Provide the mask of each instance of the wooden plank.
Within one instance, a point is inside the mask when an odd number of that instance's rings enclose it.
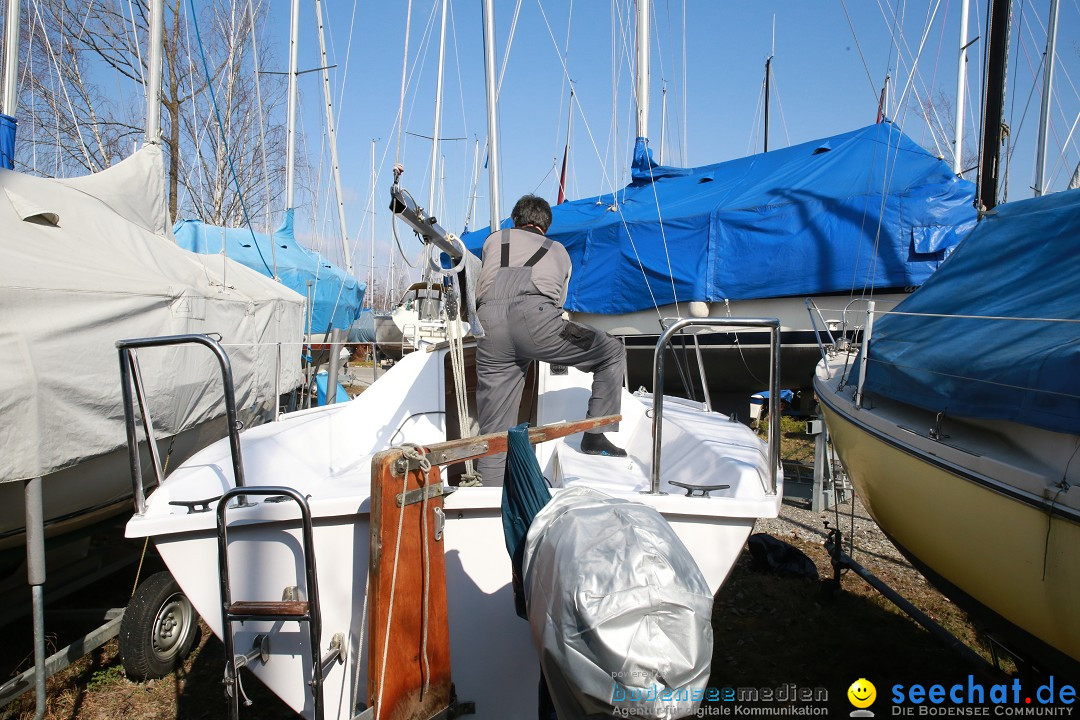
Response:
[[[238,615],[303,616],[308,615],[309,605],[308,601],[239,601],[231,604],[228,608],[229,613]]]
[[[468,438],[452,440],[428,446],[424,450],[433,465],[439,465],[472,459],[494,453],[507,452],[507,433],[503,432]],[[621,421],[621,414],[529,428],[529,442],[535,444],[613,424]]]
[[[369,707],[375,708],[374,720],[408,720],[433,717],[451,704],[450,654],[447,612],[444,542],[435,540],[436,507],[441,511],[442,496],[399,507],[394,499],[399,493],[419,490],[422,484],[442,484],[437,465],[426,476],[420,469],[409,472],[405,478],[393,475],[393,465],[401,456],[400,450],[381,453],[373,459],[371,506],[371,574],[369,582],[370,623],[368,666]],[[399,548],[397,544],[399,524],[401,528]],[[426,619],[426,664],[424,657]]]

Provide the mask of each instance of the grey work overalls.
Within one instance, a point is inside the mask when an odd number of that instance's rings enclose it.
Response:
[[[625,358],[623,346],[609,334],[564,319],[556,301],[542,293],[532,281],[533,268],[551,249],[553,241],[545,238],[542,246],[520,266],[511,266],[510,244],[518,231],[502,231],[499,264],[492,284],[479,299],[478,316],[487,334],[478,340],[476,397],[481,434],[502,432],[517,424],[518,410],[529,364],[535,360],[570,366],[593,374],[592,394],[588,403],[587,418],[619,413]],[[503,485],[505,453],[481,458],[476,464],[486,486]],[[600,432],[618,429],[616,425],[596,430]]]

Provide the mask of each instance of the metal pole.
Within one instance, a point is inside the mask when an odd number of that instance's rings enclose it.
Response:
[[[42,497],[42,478],[38,477],[27,481],[24,488],[28,582],[31,586],[33,618],[35,674],[35,720],[43,719],[46,703],[46,686],[44,614],[43,585],[46,579]]]
[[[1044,77],[1041,102],[1040,119],[1036,160],[1036,175],[1034,189],[1034,196],[1041,196],[1045,190],[1045,164],[1047,148],[1047,134],[1050,121],[1050,107],[1056,43],[1058,11],[1059,0],[1051,0],[1047,36],[1047,44],[1044,65]]]
[[[763,145],[763,151],[768,152],[769,125],[770,115],[770,85],[771,65],[772,55],[766,61],[765,67],[764,106],[764,122]]]
[[[637,0],[636,33],[636,49],[637,71],[636,83],[637,101],[637,138],[648,138],[649,97],[650,77],[650,0]]]
[[[282,359],[281,353],[282,349],[282,344],[279,340],[276,345],[274,391],[273,404],[274,402],[272,418],[274,422],[278,421],[280,414],[281,381]]]
[[[866,314],[867,314],[865,329],[862,342],[861,358],[856,396],[855,402],[856,408],[861,408],[862,404],[865,378],[869,361],[869,349],[872,333],[874,321],[875,301],[868,301]]]
[[[980,210],[986,212],[997,205],[998,183],[1001,176],[1000,155],[1003,133],[1004,104],[1006,92],[1009,36],[1012,4],[1011,0],[991,0],[987,21],[988,31],[988,57],[982,118],[983,128],[979,159],[976,202]]]
[[[659,154],[659,164],[664,165],[665,159],[666,129],[667,95],[666,81],[662,88],[662,102],[661,125],[661,130]]]
[[[499,190],[498,155],[497,102],[496,92],[494,0],[484,0],[484,37],[488,138],[489,195],[490,213],[490,227],[492,231],[498,230],[501,220]]]
[[[370,255],[369,276],[367,292],[368,296],[368,306],[374,311],[375,308],[373,300],[375,269],[375,189],[376,180],[375,163],[376,140],[373,138],[371,142],[371,170],[370,199],[369,203],[371,216],[368,218],[370,226]]]
[[[652,457],[650,494],[659,494],[659,484],[662,442],[664,363],[665,352],[673,336],[688,327],[764,327],[770,330],[770,389],[769,412],[772,418],[779,418],[780,338],[780,321],[775,318],[710,318],[701,319],[687,318],[675,319],[664,331],[658,340],[654,351],[653,374]],[[769,439],[770,494],[775,494],[778,488],[777,469],[779,462],[780,440],[779,423],[778,419],[770,427]],[[666,318],[661,320],[662,326],[674,319]]]
[[[316,0],[315,5],[316,10],[324,102],[331,159],[338,208],[339,224],[344,263],[346,272],[351,275],[353,270],[347,232],[335,127],[333,113],[333,107],[328,68],[322,7],[322,0]]]
[[[17,81],[20,37],[19,30],[19,23],[21,14],[20,5],[20,0],[8,0],[5,27],[5,46],[3,92],[3,105],[2,112],[12,117],[15,116],[17,104]]]
[[[290,38],[287,110],[286,191],[286,208],[291,210],[294,206],[295,190],[295,146],[297,90],[298,50],[298,33],[300,0],[292,0],[290,20]]]
[[[163,7],[163,0],[151,0],[150,4],[149,27],[149,55],[146,87],[147,95],[146,130],[146,142],[156,144],[160,142],[160,134],[161,87],[162,81],[164,16]]]
[[[959,39],[959,53],[957,77],[956,106],[954,129],[954,147],[953,170],[958,176],[962,171],[962,144],[964,125],[964,115],[967,63],[967,52],[969,45],[967,40],[969,9],[969,0],[962,0]]]
[[[442,8],[439,57],[437,72],[437,83],[435,100],[434,123],[432,142],[431,171],[428,201],[428,216],[435,215],[436,201],[436,187],[438,160],[439,140],[441,129],[441,117],[443,93],[444,64],[446,33],[447,7],[448,0],[442,0]]]
[[[342,345],[341,336],[343,331],[339,329],[334,329],[331,334],[330,359],[327,376],[327,386],[325,396],[325,404],[329,405],[336,402],[336,391],[338,383],[340,357],[340,352]]]

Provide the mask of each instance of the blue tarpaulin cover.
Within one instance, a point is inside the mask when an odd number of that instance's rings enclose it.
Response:
[[[1080,433],[1080,282],[1080,189],[1002,205],[984,219],[926,284],[896,307],[893,312],[945,314],[945,318],[886,314],[874,323],[870,347],[865,389],[931,410],[958,416],[1007,420],[1059,432]],[[1033,318],[1023,321],[990,318]]]
[[[565,308],[573,311],[612,314],[642,310],[679,301],[719,301],[857,291],[871,285],[878,288],[920,286],[975,221],[973,183],[957,179],[945,162],[924,150],[889,123],[881,123],[841,135],[718,164],[692,168],[655,166],[643,139],[637,143],[632,183],[616,193],[555,205],[549,236],[562,243],[570,254],[574,269]],[[488,232],[487,228],[463,235],[468,248],[479,255]]]
[[[308,284],[310,280],[312,301],[310,334],[323,334],[331,324],[334,329],[348,329],[360,313],[366,285],[329,262],[317,253],[302,246],[294,239],[292,210],[288,210],[284,224],[272,234],[275,248],[271,249],[271,236],[244,228],[223,228],[192,220],[181,220],[173,227],[177,242],[184,249],[203,254],[218,254],[224,249],[227,257],[272,278],[276,260],[277,274],[283,284],[305,297],[309,296]]]
[[[15,142],[17,122],[13,117],[0,113],[0,168],[11,170],[14,168],[14,162]]]

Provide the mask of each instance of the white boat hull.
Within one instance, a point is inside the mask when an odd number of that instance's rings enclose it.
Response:
[[[442,400],[445,396],[441,353],[412,352],[352,403],[305,411],[242,435],[247,483],[291,486],[310,496],[322,618],[322,653],[337,632],[347,636],[348,662],[332,667],[324,682],[327,717],[351,719],[356,703],[366,697],[366,592],[368,567],[370,468],[372,452],[404,441],[428,444],[444,439]],[[666,517],[695,558],[714,592],[725,582],[757,518],[777,515],[783,492],[768,492],[768,464],[764,444],[742,425],[684,403],[666,404],[662,490],[679,492],[667,480],[732,484],[706,498],[673,494],[645,495],[651,439],[646,409],[652,399],[624,395],[622,425],[617,439],[630,453],[626,459],[585,457],[563,439],[538,447],[538,460],[556,489],[581,483],[653,505]],[[539,667],[526,622],[515,615],[500,509],[501,487],[459,488],[445,499],[445,550],[452,673],[459,700],[476,702],[477,719],[535,718]],[[150,497],[147,513],[128,522],[128,536],[152,536],[169,569],[216,635],[222,635],[215,513],[188,514],[170,501],[213,498],[232,486],[227,443],[218,443],[192,459]],[[290,503],[262,504],[229,512],[233,600],[279,600],[285,588],[295,584],[305,598],[296,509]],[[306,630],[295,623],[246,622],[236,630],[236,652],[249,651],[256,633],[271,634],[271,661],[251,670],[289,705],[309,718],[313,709],[306,682],[310,677]],[[581,414],[589,391],[580,374],[555,375],[542,371],[537,411],[541,424],[559,422],[568,413]],[[702,437],[703,422],[715,432],[715,437]]]

